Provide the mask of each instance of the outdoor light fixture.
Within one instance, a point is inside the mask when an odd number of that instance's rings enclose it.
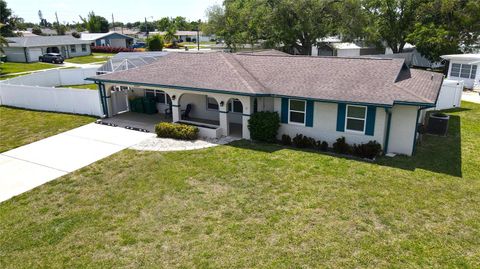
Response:
[[[225,106],[224,105],[224,101],[221,101],[220,104],[221,107]]]
[[[176,95],[172,95],[171,99],[174,100],[176,99]]]

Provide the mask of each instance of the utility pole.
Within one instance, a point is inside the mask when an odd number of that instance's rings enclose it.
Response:
[[[148,40],[149,35],[148,26],[146,16],[145,18],[145,24],[146,36]]]
[[[198,20],[197,29],[197,48],[198,52],[200,49],[200,42],[199,33],[199,29],[201,21],[202,20]]]
[[[115,32],[115,26],[114,15],[112,12],[112,22],[113,32]]]
[[[60,35],[60,26],[58,16],[56,11],[55,14],[57,25],[56,27],[57,35]]]

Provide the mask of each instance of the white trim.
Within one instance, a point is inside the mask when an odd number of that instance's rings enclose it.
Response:
[[[303,126],[306,126],[306,105],[307,105],[305,100],[293,99],[288,99],[288,124]],[[290,116],[291,112],[302,113],[304,114],[303,121],[303,123],[297,122],[293,122],[290,120]],[[292,110],[290,108],[290,103],[292,100],[295,101],[303,102],[304,104],[304,111]]]
[[[351,133],[354,134],[362,134],[364,135],[366,131],[367,115],[368,110],[367,106],[353,105],[348,105],[347,103],[345,114],[345,124],[344,128],[345,132]],[[365,110],[365,117],[363,118],[349,117],[348,114],[349,107],[355,107],[364,108]],[[347,128],[348,119],[359,120],[364,120],[363,131],[354,130],[350,129]]]
[[[453,63],[452,61],[449,75],[452,77],[463,79],[476,79],[476,72],[478,68],[478,66],[474,64],[473,64]],[[468,66],[469,66],[469,73],[468,77],[462,77],[462,71],[464,68],[464,66]],[[453,67],[453,65],[459,65],[460,67],[459,66],[458,76],[454,75],[452,75]],[[474,68],[475,65],[475,72],[473,72]],[[466,70],[467,68],[465,67],[465,68]],[[472,76],[473,74],[473,78]]]

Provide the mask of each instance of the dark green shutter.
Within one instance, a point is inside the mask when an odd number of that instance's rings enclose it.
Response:
[[[281,101],[281,122],[284,123],[288,123],[288,109],[289,103],[288,105],[289,99],[287,98],[282,98]]]
[[[308,100],[306,103],[306,126],[309,127],[313,127],[314,109],[314,101]]]
[[[346,108],[346,104],[343,104],[339,103],[338,105],[337,116],[337,126],[336,130],[340,132],[344,132],[345,128],[345,124]]]
[[[374,134],[375,123],[376,113],[376,107],[374,106],[367,106],[367,116],[366,129],[365,133],[366,135],[373,136]]]

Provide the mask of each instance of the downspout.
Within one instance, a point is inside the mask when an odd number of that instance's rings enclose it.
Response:
[[[22,48],[24,49],[25,62],[28,63],[29,63],[29,60],[27,54],[27,47]]]
[[[385,140],[384,145],[384,154],[387,154],[388,152],[389,139],[390,135],[391,121],[392,113],[390,108],[385,108],[385,111],[387,115],[387,127]]]
[[[417,115],[415,125],[415,130],[413,142],[412,153],[411,155],[413,156],[416,150],[417,140],[418,126],[418,122],[421,110],[423,110],[431,107],[420,107],[417,111]]]

